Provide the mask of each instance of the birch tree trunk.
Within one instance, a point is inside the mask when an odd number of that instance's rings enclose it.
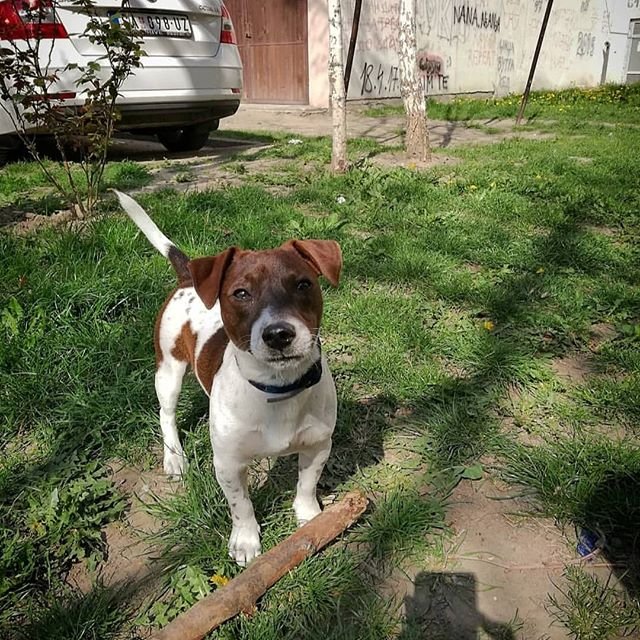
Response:
[[[329,24],[329,66],[330,100],[332,116],[332,161],[331,165],[332,171],[341,173],[346,171],[347,167],[346,146],[346,97],[344,83],[342,22],[340,0],[328,0]]]
[[[404,105],[406,116],[406,130],[405,145],[407,158],[424,162],[430,160],[431,152],[426,115],[426,103],[422,84],[418,73],[417,58],[415,0],[400,0],[399,7],[399,62],[400,90]]]

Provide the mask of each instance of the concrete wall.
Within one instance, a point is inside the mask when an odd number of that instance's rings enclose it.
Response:
[[[490,92],[498,96],[523,91],[547,0],[416,0],[417,20],[418,59],[427,95],[475,92]],[[604,42],[611,43],[606,81],[624,82],[627,69],[629,20],[640,19],[640,0],[555,0],[536,74],[533,88],[546,89],[598,85],[602,73]],[[349,93],[349,99],[372,99],[399,96],[397,45],[399,0],[364,0]],[[345,29],[345,53],[348,44],[353,12],[354,0],[342,0]]]
[[[327,107],[329,102],[328,53],[328,13],[327,0],[308,0],[308,21],[307,25],[308,37],[309,89],[309,105],[316,107]]]

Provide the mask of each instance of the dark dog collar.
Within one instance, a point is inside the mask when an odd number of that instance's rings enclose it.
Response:
[[[290,384],[281,386],[264,384],[251,380],[247,380],[252,386],[261,391],[277,397],[266,398],[268,403],[277,402],[291,398],[297,395],[303,391],[315,385],[320,381],[322,374],[322,364],[320,357],[302,377]]]
[[[267,398],[267,403],[274,403],[294,397],[306,389],[310,388],[318,383],[322,376],[322,356],[320,355],[319,359],[299,378],[291,384],[281,386],[264,384],[251,380],[247,380],[253,387],[265,393],[271,394],[276,397]],[[321,344],[318,336],[317,343],[318,347],[321,351]]]

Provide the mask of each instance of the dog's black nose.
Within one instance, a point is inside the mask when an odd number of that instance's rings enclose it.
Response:
[[[294,326],[286,322],[278,322],[269,325],[263,330],[262,337],[265,343],[271,348],[279,350],[283,350],[292,342],[296,335],[296,332]]]

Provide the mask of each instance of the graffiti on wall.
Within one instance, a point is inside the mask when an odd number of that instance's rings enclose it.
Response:
[[[396,94],[399,90],[399,69],[397,65],[384,65],[379,63],[376,67],[373,63],[369,63],[365,61],[359,78],[361,82],[360,95],[367,98],[373,98],[390,94]]]
[[[419,52],[417,62],[425,94],[451,93],[470,91],[492,91],[499,95],[522,90],[525,83],[547,0],[417,0],[417,33]],[[596,68],[596,55],[608,15],[603,0],[556,0],[553,9],[553,18],[548,27],[546,41],[554,44],[543,48],[535,80],[550,86],[557,86],[574,78],[581,83],[586,78],[599,79],[600,67]],[[398,24],[399,0],[369,0],[364,4],[354,67],[354,78],[359,73],[359,81],[351,84],[350,98],[399,97],[400,87],[398,60]],[[350,14],[354,0],[345,0],[345,16]]]
[[[361,18],[357,46],[357,51],[397,50],[398,46],[399,18],[399,0],[369,0],[364,5]]]
[[[482,10],[478,11],[478,7],[469,5],[454,5],[453,10],[453,18],[454,24],[464,23],[464,25],[471,26],[481,29],[487,29],[496,32],[500,32],[500,16],[493,12]]]
[[[425,94],[442,93],[449,91],[449,76],[445,71],[445,67],[444,62],[441,56],[426,51],[422,51],[417,54],[417,61]]]
[[[590,33],[583,33],[581,30],[578,34],[578,41],[577,46],[576,55],[581,56],[593,56],[595,48],[595,42],[596,38],[594,34]]]
[[[399,67],[395,65],[376,64],[365,61],[359,77],[360,83],[360,97],[372,99],[377,97],[398,94],[400,88]],[[444,60],[439,56],[426,52],[419,52],[417,58],[417,62],[420,73],[420,77],[425,95],[436,93],[443,93],[449,91],[449,76],[445,73]]]
[[[505,39],[501,39],[498,44],[497,69],[497,85],[495,92],[501,94],[506,94],[510,92],[511,88],[511,77],[516,68],[515,64],[514,45],[513,41]]]

